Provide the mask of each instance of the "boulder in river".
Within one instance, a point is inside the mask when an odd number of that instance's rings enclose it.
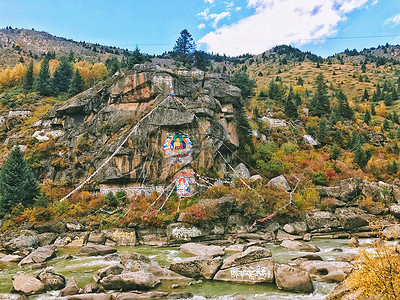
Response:
[[[231,282],[252,283],[272,283],[274,280],[274,264],[271,259],[262,259],[252,263],[242,264],[238,266],[234,266],[224,269],[219,270],[214,277],[214,280],[227,281]]]
[[[248,248],[243,252],[234,254],[230,256],[225,259],[221,268],[222,269],[226,269],[228,268],[242,265],[255,262],[265,258],[271,257],[272,256],[271,251],[265,248],[256,246],[253,246]]]
[[[382,231],[382,236],[388,240],[392,240],[400,237],[400,225],[399,224],[395,225],[389,226]]]
[[[331,283],[335,283],[342,282],[345,278],[351,271],[353,269],[353,265],[347,262],[340,262],[338,261],[334,262],[320,261],[313,260],[315,261],[306,261],[300,264],[299,268],[304,271],[308,272],[313,280]]]
[[[277,287],[282,290],[294,292],[313,293],[313,286],[312,281],[310,275],[306,272],[290,266],[282,264],[275,264],[274,270],[275,280]]]
[[[17,274],[12,277],[13,288],[13,292],[21,293],[27,295],[39,294],[40,293],[45,292],[45,286],[41,281],[34,277],[24,272],[18,272]]]
[[[222,264],[223,261],[222,258],[214,258],[207,256],[195,256],[197,257],[188,258],[177,262],[171,263],[170,268],[173,271],[186,277],[196,278],[211,279],[213,278],[215,274]]]
[[[318,247],[313,244],[299,241],[289,240],[284,240],[280,245],[283,247],[293,251],[315,252],[319,252],[320,250]]]
[[[180,246],[180,251],[193,255],[198,256],[210,256],[212,257],[221,256],[225,254],[224,249],[223,247],[214,245],[207,245],[196,243],[187,243]]]
[[[100,280],[100,282],[104,289],[109,290],[121,290],[125,291],[134,290],[147,290],[151,289],[155,287],[161,283],[157,277],[150,273],[141,270],[136,272],[127,272],[117,275],[110,275]]]
[[[79,256],[96,256],[109,254],[117,252],[117,250],[116,249],[106,245],[89,244],[80,248],[76,255]]]
[[[62,297],[71,295],[75,295],[79,293],[79,288],[76,281],[74,277],[71,277],[67,283],[64,289],[61,290],[60,295]]]
[[[62,274],[56,273],[52,267],[48,267],[39,273],[36,277],[38,279],[45,285],[47,291],[48,290],[59,290],[64,288],[66,284],[66,282],[65,278]]]
[[[123,265],[119,264],[115,264],[115,265],[108,266],[104,268],[97,270],[93,276],[94,281],[96,282],[100,282],[101,279],[107,276],[112,275],[116,275],[121,274],[124,270],[124,269]]]
[[[22,260],[20,261],[19,266],[22,266],[28,264],[38,263],[42,263],[56,257],[56,247],[51,245],[47,245],[49,246],[44,246],[38,248],[32,252]]]

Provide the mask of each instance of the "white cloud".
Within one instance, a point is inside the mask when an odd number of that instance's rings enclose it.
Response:
[[[207,8],[202,11],[203,12],[198,13],[198,16],[202,17],[203,19],[207,21],[210,20],[214,20],[212,24],[213,27],[216,28],[218,24],[222,19],[227,17],[231,15],[230,14],[229,12],[224,12],[218,13],[220,14],[214,13],[210,14],[210,12],[209,8]]]
[[[207,26],[203,23],[199,24],[197,27],[198,29],[202,29],[206,27]]]
[[[239,11],[243,8],[239,7],[235,7],[237,8],[234,10]]]
[[[346,14],[354,10],[364,7],[369,0],[309,0],[305,1],[291,0],[248,0],[248,7],[256,9],[253,15],[241,20],[234,24],[229,26],[225,25],[207,34],[197,42],[206,44],[207,50],[216,53],[224,53],[228,55],[238,55],[246,53],[261,53],[279,44],[293,44],[300,45],[320,40],[333,35],[337,32],[337,25],[346,20]]]
[[[378,2],[378,0],[373,0],[371,4],[373,6],[377,4]]]
[[[211,4],[215,1],[213,0],[205,0],[205,3],[207,3]]]
[[[396,14],[398,15],[395,15],[389,18],[384,21],[384,25],[390,25],[395,26],[400,25],[400,14]]]
[[[232,1],[230,2],[224,2],[226,6],[227,9],[229,9],[233,7],[234,6],[234,2]]]

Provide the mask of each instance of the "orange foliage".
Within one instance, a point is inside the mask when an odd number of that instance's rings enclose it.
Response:
[[[86,61],[81,61],[74,63],[74,69],[78,69],[85,82],[86,85],[89,86],[94,85],[95,81],[107,74],[107,70],[105,65],[102,63],[98,63],[92,64]]]

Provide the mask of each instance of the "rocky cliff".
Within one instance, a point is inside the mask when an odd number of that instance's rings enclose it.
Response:
[[[217,148],[229,162],[232,158],[232,154],[239,145],[236,130],[233,103],[240,100],[241,90],[230,84],[229,77],[222,74],[206,74],[202,71],[172,70],[149,64],[150,65],[136,65],[133,70],[117,74],[108,82],[102,82],[72,98],[61,106],[55,106],[48,113],[46,117],[39,122],[36,134],[39,138],[57,135],[56,145],[63,145],[64,151],[60,151],[55,157],[48,158],[45,171],[46,177],[55,180],[65,179],[73,183],[80,181],[96,169],[114,152],[137,122],[153,109],[157,107],[148,117],[141,122],[137,130],[128,140],[117,154],[99,173],[96,178],[99,183],[107,184],[130,185],[142,183],[163,183],[170,180],[176,172],[185,167],[190,167],[197,171],[200,167],[207,169],[213,167],[217,170],[226,170],[225,162],[217,152]],[[186,134],[193,144],[190,160],[182,164],[174,164],[163,152],[164,141],[172,134],[176,132]],[[171,97],[172,92],[176,97]]]

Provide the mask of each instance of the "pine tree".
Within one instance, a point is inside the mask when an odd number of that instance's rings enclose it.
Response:
[[[32,170],[28,167],[24,158],[18,147],[17,147],[10,153],[0,173],[0,211],[1,215],[10,212],[16,204],[21,203],[25,206],[33,203],[34,199],[38,192],[38,185],[33,174]]]
[[[364,121],[368,126],[371,120],[371,116],[369,110],[366,110],[364,117]]]
[[[354,115],[354,113],[352,109],[350,108],[347,97],[343,92],[341,89],[339,89],[336,96],[338,100],[338,110],[340,115],[344,118],[349,119],[353,119]]]
[[[361,143],[357,143],[354,151],[353,160],[360,168],[364,168],[367,164],[370,157],[370,154],[366,151],[362,149],[362,147]]]
[[[191,54],[195,51],[196,47],[196,45],[191,35],[186,28],[180,32],[180,36],[177,40],[175,45],[173,49],[174,54],[177,56],[178,60],[182,61],[184,63],[189,63],[190,57]]]
[[[249,77],[247,73],[243,71],[240,71],[235,73],[232,77],[232,83],[236,86],[240,88],[243,99],[246,99],[253,95],[254,89],[256,88],[256,84],[255,80],[249,78]]]
[[[73,96],[80,93],[81,92],[85,89],[85,83],[83,78],[80,73],[78,69],[76,69],[72,77],[70,85],[68,90],[68,94],[71,96]]]
[[[316,78],[315,82],[316,90],[314,96],[311,101],[310,109],[312,113],[312,115],[321,117],[322,116],[329,112],[330,106],[330,102],[327,89],[328,89],[324,81],[325,81],[322,73],[320,73]]]
[[[362,99],[366,101],[370,100],[369,99],[369,96],[368,91],[365,87],[364,92]]]
[[[371,115],[376,115],[375,106],[375,105],[373,102],[371,105]]]
[[[73,73],[73,69],[72,65],[68,60],[67,58],[63,57],[60,59],[60,63],[59,65],[54,72],[52,80],[53,89],[55,94],[65,93],[68,92],[68,91]]]
[[[318,123],[319,134],[318,135],[318,140],[322,143],[320,144],[325,144],[325,142],[329,134],[329,131],[327,127],[326,122],[325,120],[321,119]]]
[[[50,96],[52,93],[52,84],[50,76],[49,67],[49,59],[47,55],[43,58],[40,70],[34,84],[34,87],[41,95],[46,96]]]
[[[335,160],[339,157],[340,153],[340,151],[339,147],[335,144],[332,146],[331,153],[329,159],[334,160]]]
[[[33,70],[33,61],[31,61],[28,67],[24,77],[23,80],[23,88],[26,94],[29,90],[30,92],[33,86],[34,81]]]

